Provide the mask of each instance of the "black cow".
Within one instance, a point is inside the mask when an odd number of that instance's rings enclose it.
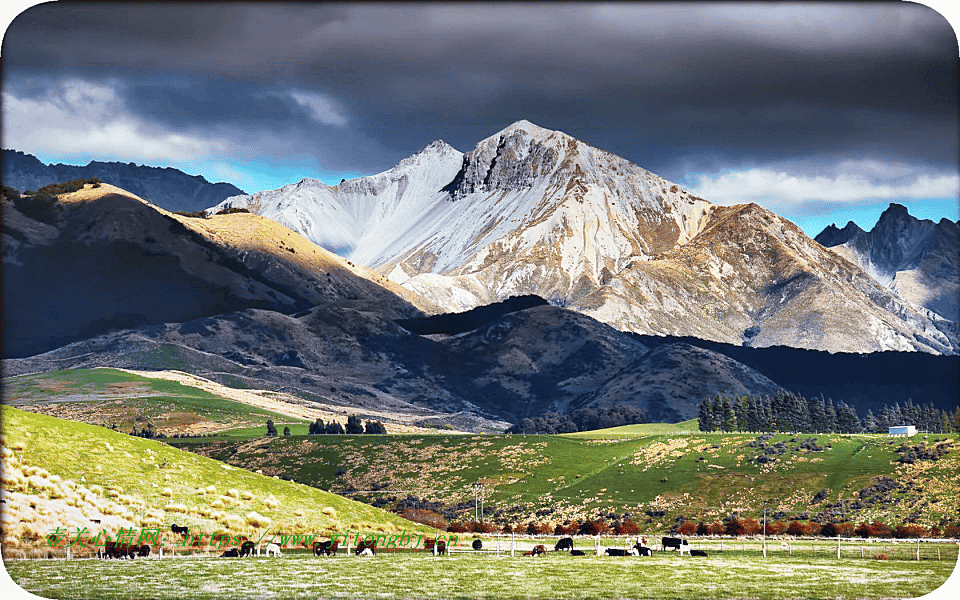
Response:
[[[473,550],[478,551],[482,549],[482,541],[479,539],[475,539],[472,543],[472,548]]]
[[[584,551],[580,550],[572,549],[570,551],[570,555],[573,556],[585,556],[585,555]]]
[[[326,542],[315,542],[313,545],[313,552],[315,556],[319,556],[323,555],[326,556],[335,555],[339,545],[339,540],[331,540]]]
[[[376,555],[376,540],[369,541],[371,542],[363,541],[359,543],[355,550],[355,555],[360,556],[365,550],[369,550],[371,555]]]
[[[662,550],[665,551],[669,548],[681,550],[681,546],[688,546],[688,541],[680,538],[666,537],[662,537]]]
[[[240,550],[237,548],[227,549],[222,555],[221,553],[220,558],[236,557],[240,557]]]
[[[438,540],[435,545],[435,550],[434,548],[435,555],[447,555],[447,546],[446,541],[442,540]]]
[[[566,550],[573,550],[573,539],[569,537],[565,537],[560,539],[555,546],[555,551]]]
[[[148,557],[151,551],[149,545],[144,544],[140,546],[129,544],[118,544],[113,541],[107,541],[103,551],[97,553],[100,558],[108,558],[119,559],[124,558],[133,559],[138,556],[143,557]]]
[[[639,556],[652,556],[652,548],[644,546],[639,542],[632,547],[637,551]]]
[[[245,557],[252,556],[254,551],[255,545],[252,541],[246,541],[241,544],[239,552],[239,557]]]
[[[184,535],[188,534],[189,531],[188,527],[181,527],[174,523],[171,528],[171,529],[174,534]]]
[[[620,557],[632,555],[630,550],[615,548],[607,548],[605,551],[606,554],[610,556],[616,556]]]
[[[691,549],[690,552],[690,556],[693,557],[706,557],[708,556],[706,552],[702,550]]]

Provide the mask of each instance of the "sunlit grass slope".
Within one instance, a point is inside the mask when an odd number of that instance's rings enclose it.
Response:
[[[104,529],[114,532],[121,527],[163,527],[168,531],[172,522],[212,534],[220,532],[258,537],[265,531],[281,530],[286,533],[326,533],[347,530],[392,531],[413,525],[397,516],[308,486],[250,472],[160,443],[95,426],[31,413],[2,405],[4,510],[3,541],[5,551],[23,545],[35,544],[56,527]]]
[[[685,434],[700,433],[697,419],[693,419],[673,424],[669,423],[651,423],[627,425],[609,428],[565,434],[562,436],[582,439],[610,439],[627,438],[654,435]]]

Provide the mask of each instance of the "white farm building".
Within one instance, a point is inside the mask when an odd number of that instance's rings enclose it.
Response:
[[[905,425],[901,426],[893,426],[889,427],[889,436],[906,437],[910,437],[916,435],[917,431],[915,426],[909,425]]]

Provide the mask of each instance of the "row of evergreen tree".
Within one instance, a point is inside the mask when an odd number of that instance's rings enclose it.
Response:
[[[960,409],[954,416],[929,404],[918,405],[908,400],[902,408],[898,403],[891,408],[885,404],[879,415],[874,415],[870,409],[861,420],[853,407],[840,401],[835,405],[831,399],[816,398],[810,399],[789,391],[783,391],[771,396],[754,396],[744,395],[732,398],[719,395],[715,398],[704,398],[699,409],[699,426],[701,431],[749,431],[753,432],[772,431],[815,433],[886,433],[891,426],[913,425],[920,431],[941,433],[960,430]]]

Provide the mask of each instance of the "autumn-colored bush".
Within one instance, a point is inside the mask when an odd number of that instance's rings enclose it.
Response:
[[[761,533],[762,525],[758,521],[752,518],[748,518],[740,520],[741,527],[744,535],[755,535]]]
[[[878,521],[875,521],[871,523],[861,523],[854,531],[855,534],[861,537],[890,537],[892,533],[892,529],[883,523]]]
[[[532,535],[548,535],[553,533],[554,528],[549,525],[549,523],[542,523],[532,522],[528,524],[526,530],[527,534]]]
[[[697,533],[698,529],[697,525],[691,521],[687,521],[680,525],[677,531],[680,535],[689,536]]]
[[[471,531],[472,527],[465,523],[452,523],[448,526],[447,531],[453,533],[467,533]]]
[[[741,520],[735,517],[728,520],[724,523],[724,533],[728,535],[734,536],[738,536],[743,534],[743,526]]]
[[[897,538],[916,538],[927,537],[929,533],[928,529],[919,525],[911,524],[913,525],[898,525],[893,531],[893,536]]]
[[[722,523],[718,521],[715,521],[707,526],[707,533],[711,535],[718,535],[723,533],[724,527]]]
[[[580,528],[580,524],[574,521],[570,521],[564,524],[559,524],[555,527],[554,534],[557,535],[573,535],[577,533]]]
[[[597,520],[588,520],[582,524],[578,533],[585,535],[603,535],[610,532],[610,528],[602,518]]]
[[[615,529],[618,535],[636,535],[640,533],[640,527],[630,519],[625,519],[616,526]],[[687,521],[684,525],[691,524],[695,531],[695,525]]]
[[[786,530],[786,533],[793,536],[800,536],[804,535],[804,524],[800,521],[796,520],[790,522]]]
[[[488,521],[482,521],[480,522],[473,522],[471,525],[472,531],[475,533],[493,533],[496,529],[494,525]]]
[[[787,531],[788,525],[782,521],[775,521],[771,522],[767,522],[765,526],[765,533],[768,535],[778,535],[782,534]]]
[[[943,532],[943,537],[948,538],[954,538],[952,539],[960,538],[960,525],[956,524],[949,524],[944,527]]]
[[[819,523],[813,521],[809,521],[803,525],[803,531],[804,535],[809,536],[814,536],[819,534],[822,527]]]

